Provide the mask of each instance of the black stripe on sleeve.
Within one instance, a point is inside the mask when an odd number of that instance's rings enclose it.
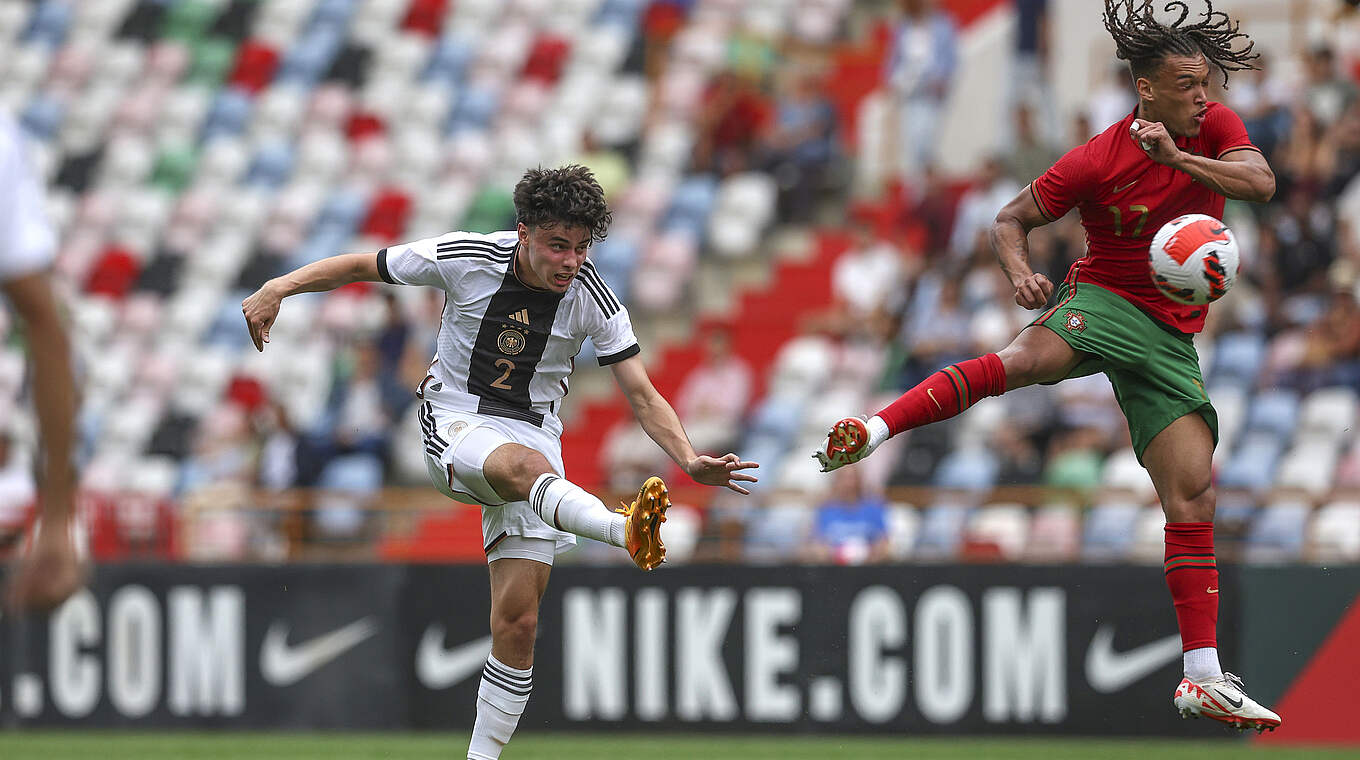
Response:
[[[1043,203],[1039,198],[1032,182],[1030,185],[1030,192],[1042,216],[1043,216],[1051,222],[1057,221],[1057,219],[1051,215],[1045,207]]]
[[[613,354],[598,357],[598,362],[601,367],[608,366],[625,360],[640,353],[640,347],[636,342],[630,346]]]
[[[596,282],[608,302],[613,306],[616,311],[622,308],[620,303],[617,297],[593,264],[587,261],[582,268],[585,273]]]
[[[583,268],[578,277],[584,287],[591,296],[603,315],[607,318],[612,317],[619,309],[612,305],[604,295],[602,283],[588,275]]]
[[[391,276],[387,264],[387,256],[388,248],[383,248],[377,252],[377,265],[378,271],[382,280],[390,284],[398,284]]]

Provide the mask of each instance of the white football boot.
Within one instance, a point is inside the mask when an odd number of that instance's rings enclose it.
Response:
[[[1260,705],[1245,694],[1243,682],[1235,675],[1225,672],[1222,677],[1201,681],[1193,681],[1187,677],[1181,681],[1175,692],[1173,702],[1183,718],[1197,718],[1202,716],[1234,726],[1241,730],[1253,728],[1259,733],[1267,730],[1272,731],[1283,722],[1279,715]]]
[[[813,456],[821,465],[821,472],[829,472],[848,464],[856,463],[870,454],[875,447],[871,445],[866,419],[856,417],[847,417],[836,422],[828,433],[827,438],[821,449],[813,452]]]

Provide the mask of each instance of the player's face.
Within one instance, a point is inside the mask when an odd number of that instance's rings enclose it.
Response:
[[[591,241],[589,230],[584,227],[559,224],[528,226],[521,223],[518,228],[520,247],[516,262],[517,272],[523,282],[531,287],[560,292],[565,292],[587,257]]]
[[[1204,56],[1175,56],[1166,58],[1160,68],[1152,77],[1139,80],[1139,92],[1150,108],[1149,116],[1154,120],[1163,122],[1173,135],[1189,137],[1198,137],[1207,107],[1210,67]]]

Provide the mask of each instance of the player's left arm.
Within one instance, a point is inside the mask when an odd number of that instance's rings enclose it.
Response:
[[[611,365],[615,380],[631,406],[635,417],[645,432],[695,481],[707,485],[722,486],[743,494],[750,493],[741,482],[756,482],[758,478],[740,471],[758,467],[758,463],[742,461],[734,452],[718,458],[697,454],[693,448],[674,409],[653,386],[640,355],[635,355]]]

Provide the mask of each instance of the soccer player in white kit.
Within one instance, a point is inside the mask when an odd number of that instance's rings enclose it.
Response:
[[[563,428],[557,414],[576,355],[586,337],[592,338],[601,366],[609,366],[643,430],[696,482],[748,493],[741,483],[757,481],[743,470],[759,466],[732,453],[716,458],[695,453],[675,412],[649,380],[627,312],[587,258],[591,244],[604,238],[612,219],[599,184],[585,166],[528,170],[514,189],[517,229],[483,235],[460,231],[367,253],[331,256],[270,281],[243,302],[243,311],[256,349],[262,350],[283,298],[296,293],[330,290],[359,280],[438,287],[447,292],[434,363],[417,391],[427,465],[435,487],[450,498],[482,504],[484,544],[490,570],[492,647],[479,688],[476,721],[468,753],[469,760],[497,759],[514,730],[530,695],[537,612],[556,552],[583,535],[624,548],[640,568],[650,571],[665,559],[659,529],[670,501],[661,478],[649,477],[628,509],[617,513],[564,477],[559,438]]]
[[[42,187],[28,165],[19,129],[8,114],[0,113],[0,289],[23,324],[32,373],[30,381],[41,440],[41,456],[37,493],[40,522],[9,582],[7,601],[14,608],[52,609],[84,585],[84,574],[73,538],[75,477],[71,459],[74,433],[75,395],[70,356],[70,342],[49,277],[56,237],[47,222]]]

